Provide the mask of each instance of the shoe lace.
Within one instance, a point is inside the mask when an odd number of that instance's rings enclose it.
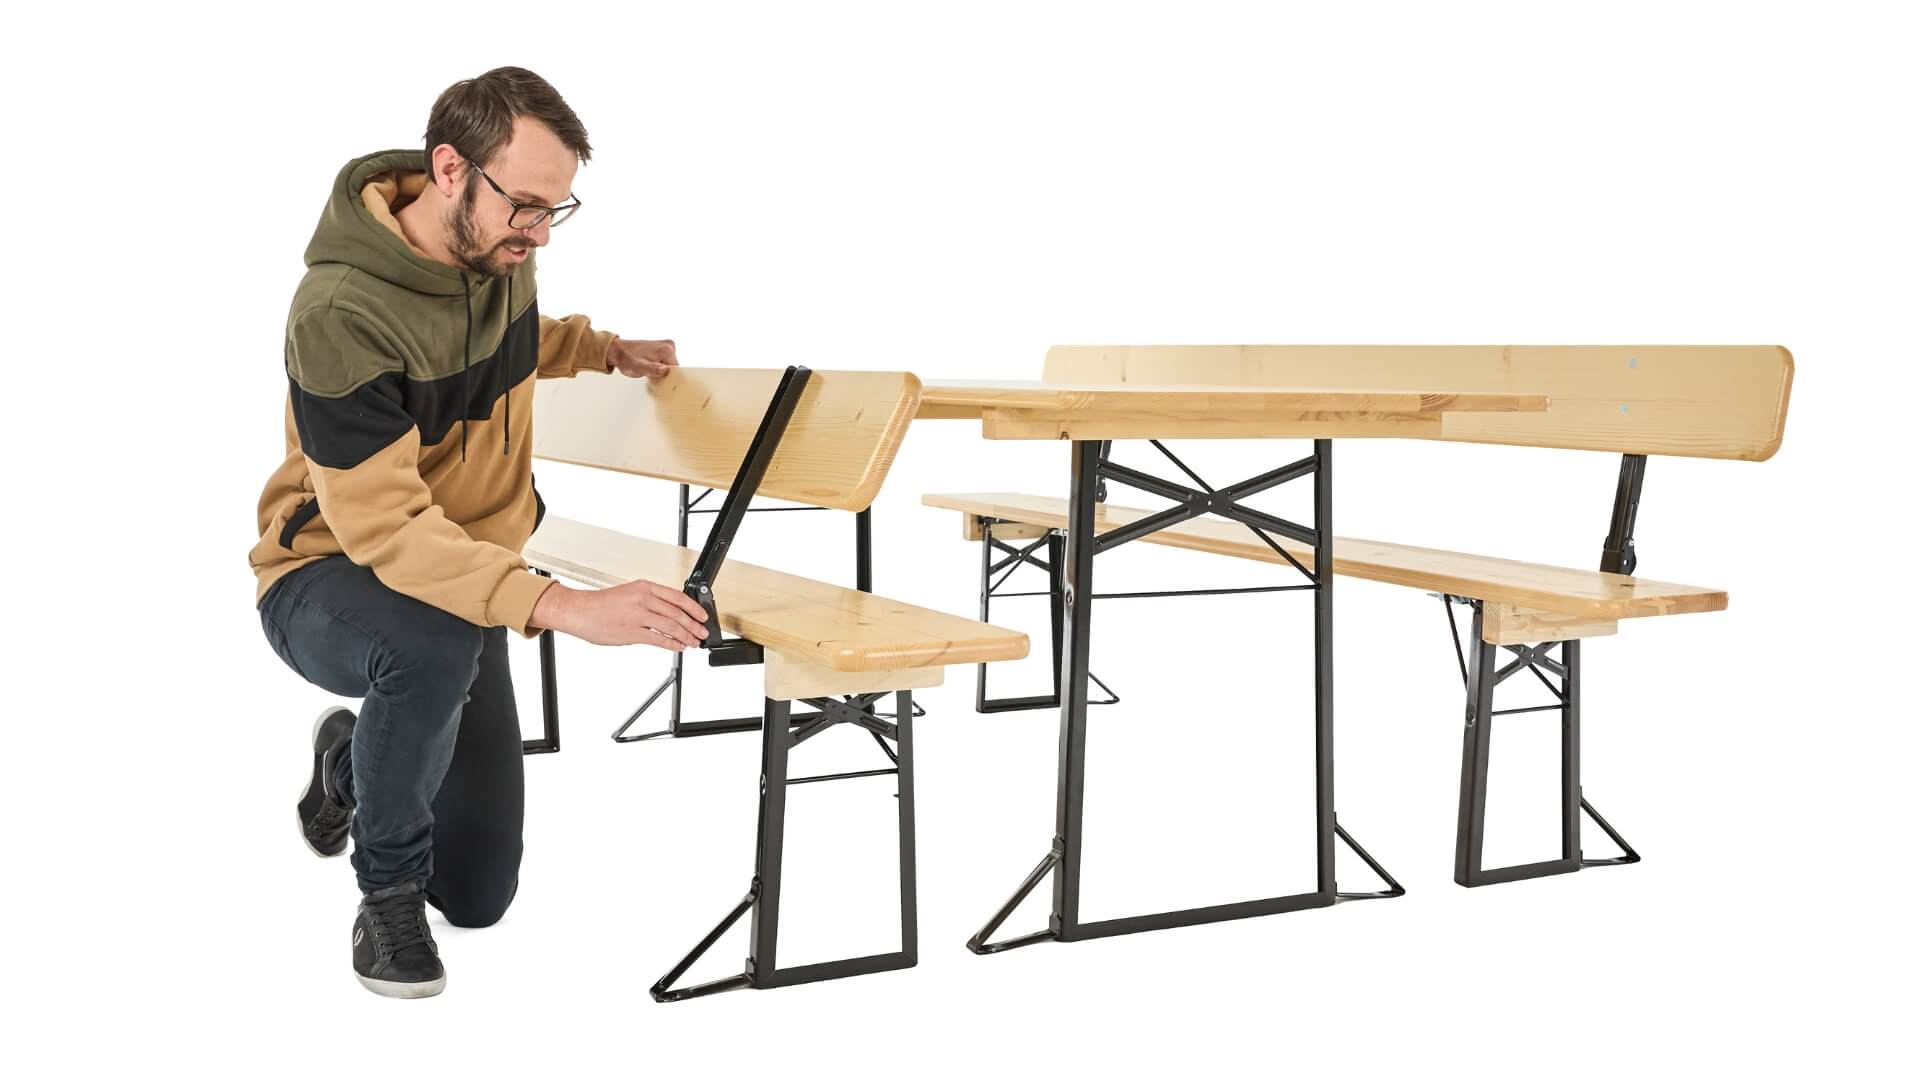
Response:
[[[428,924],[424,914],[425,899],[424,894],[416,892],[369,904],[366,908],[376,941],[394,954],[411,945],[422,943],[434,948]]]
[[[331,831],[347,821],[351,814],[351,809],[343,805],[329,801],[325,801],[309,824],[308,829],[309,834],[318,835]]]

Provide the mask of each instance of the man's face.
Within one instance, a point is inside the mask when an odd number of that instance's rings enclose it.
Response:
[[[513,229],[509,223],[514,207],[491,187],[478,171],[468,167],[461,193],[446,216],[448,249],[455,259],[473,273],[497,277],[507,277],[537,247],[545,246],[552,230],[546,219],[532,229]],[[578,165],[578,157],[541,123],[523,118],[516,120],[510,140],[490,163],[481,163],[488,176],[514,200],[546,206],[557,206],[568,199]]]

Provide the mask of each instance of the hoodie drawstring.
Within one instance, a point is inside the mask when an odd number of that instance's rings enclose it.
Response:
[[[461,419],[462,436],[461,453],[463,463],[466,459],[467,441],[467,415],[471,408],[470,384],[469,371],[471,359],[472,303],[466,275],[463,271],[460,275],[462,284],[466,310],[466,320],[463,350]]]
[[[472,406],[470,383],[471,345],[473,318],[471,293],[466,275],[462,271],[461,276],[466,314],[463,350],[461,425],[462,433],[461,460],[466,461],[468,415]],[[510,448],[512,382],[508,358],[511,352],[506,346],[506,335],[503,331],[502,345],[497,354],[502,373],[500,379],[504,401],[503,446],[502,457],[509,456]],[[506,318],[509,329],[512,321],[512,280],[510,276],[506,280]]]
[[[508,359],[511,354],[510,350],[505,346],[506,336],[510,330],[512,322],[512,278],[510,274],[506,280],[506,324],[503,330],[502,347],[499,354],[502,372],[504,420],[503,431],[503,457],[507,456],[510,441],[511,419],[511,393],[513,389]]]

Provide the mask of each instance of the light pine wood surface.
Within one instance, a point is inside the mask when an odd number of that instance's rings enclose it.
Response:
[[[1723,610],[1728,604],[1724,591],[1626,576],[1377,541],[1336,537],[1334,559],[1338,574],[1597,621]],[[1240,523],[1203,516],[1148,535],[1145,542],[1285,565],[1285,560]],[[968,514],[1065,529],[1068,506],[1065,499],[1010,493],[926,494],[923,504]],[[1102,503],[1097,513],[1096,526],[1101,533],[1148,516],[1152,511]],[[1314,562],[1312,547],[1276,535],[1275,540],[1311,571]]]
[[[892,671],[839,671],[776,650],[766,653],[764,669],[764,697],[775,700],[792,700],[817,697],[932,688],[944,683],[945,666],[908,668]]]
[[[874,672],[1019,659],[1029,652],[1027,635],[972,620],[728,558],[712,588],[723,630],[804,662],[840,672]],[[697,551],[548,515],[522,552],[532,567],[601,588],[643,578],[673,586],[685,581],[698,556]]]
[[[1503,393],[1462,394],[1415,387],[1399,389],[1293,388],[1218,385],[1058,383],[1010,380],[1006,381],[930,381],[923,387],[921,419],[981,418],[988,439],[1058,440],[1072,439],[1434,436],[1445,417],[1459,411],[1545,411],[1551,403],[1545,394]]]
[[[1617,622],[1516,607],[1509,604],[1488,602],[1483,605],[1482,641],[1498,645],[1538,644],[1542,642],[1570,640],[1612,635],[1617,632]]]
[[[1470,401],[1475,395],[1512,393],[1546,395],[1553,404],[1544,412],[1452,410],[1424,428],[1404,426],[1393,434],[1423,438],[1642,454],[1764,460],[1776,453],[1783,438],[1794,367],[1790,352],[1774,345],[1404,346],[1217,345],[1058,346],[1049,349],[1042,372],[1045,383],[1157,386],[1201,384],[1226,388],[1283,387],[1292,390],[1444,390]]]
[[[542,380],[536,389],[534,452],[537,457],[714,488],[730,488],[783,373],[779,369],[681,368],[658,380],[586,373],[567,379]],[[920,380],[905,372],[814,371],[758,490],[762,496],[852,511],[865,509],[877,494],[920,402]]]

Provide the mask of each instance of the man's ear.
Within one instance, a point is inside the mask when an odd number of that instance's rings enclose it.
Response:
[[[466,161],[451,144],[443,143],[433,148],[429,156],[429,182],[444,196],[450,199],[455,198],[460,183],[464,181]]]

